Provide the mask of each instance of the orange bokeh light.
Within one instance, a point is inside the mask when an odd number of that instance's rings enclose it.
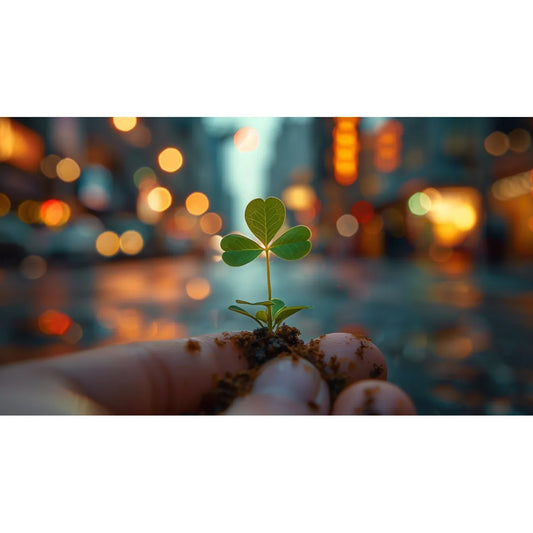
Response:
[[[209,206],[209,200],[207,196],[203,193],[199,192],[193,192],[186,198],[185,205],[188,212],[193,215],[202,215],[208,210]]]
[[[398,120],[389,120],[380,128],[375,142],[374,161],[374,165],[377,170],[381,172],[391,172],[397,168],[400,163],[402,144],[401,138],[403,133],[403,126]]]
[[[360,142],[357,127],[360,119],[356,117],[337,117],[335,120],[335,127],[333,130],[333,162],[334,176],[337,183],[347,186],[355,182],[358,176]]]
[[[147,196],[147,202],[149,207],[154,211],[158,212],[162,212],[169,208],[172,203],[172,196],[169,190],[164,187],[156,187],[150,191]]]
[[[66,314],[53,310],[47,310],[39,316],[38,321],[39,330],[48,335],[63,335],[69,328],[72,323],[71,318]]]
[[[128,132],[134,129],[137,124],[137,117],[113,117],[112,122],[115,128],[120,131],[124,132]]]
[[[185,290],[187,294],[191,299],[198,300],[203,300],[209,296],[211,292],[211,288],[209,283],[207,279],[203,278],[191,278],[186,284]]]
[[[200,222],[200,227],[204,233],[211,235],[218,233],[222,228],[222,220],[220,216],[216,213],[212,212],[208,212],[201,217]]]
[[[258,133],[254,128],[250,127],[242,127],[235,133],[234,138],[234,143],[237,149],[242,152],[246,152],[253,151],[258,145]]]
[[[183,155],[177,148],[173,147],[167,147],[160,152],[158,156],[158,162],[161,169],[166,172],[170,173],[178,171],[182,167],[183,163]]]
[[[362,200],[355,203],[352,207],[351,211],[353,215],[358,221],[360,224],[364,224],[370,221],[374,214],[374,209],[372,205],[366,201]]]
[[[42,203],[39,212],[40,218],[45,225],[51,227],[55,227],[63,225],[69,220],[71,211],[69,206],[64,202],[54,199],[50,199]]]

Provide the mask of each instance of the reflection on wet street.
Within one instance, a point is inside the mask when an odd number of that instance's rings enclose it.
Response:
[[[389,380],[404,388],[413,398],[421,414],[533,414],[533,364],[531,348],[533,339],[533,274],[530,265],[491,268],[466,264],[447,265],[446,271],[434,263],[372,260],[337,261],[311,256],[300,264],[276,261],[272,263],[273,294],[290,305],[310,305],[314,307],[291,318],[290,323],[298,327],[305,341],[327,332],[346,331],[369,335],[386,356],[389,368]],[[237,299],[259,300],[264,297],[264,265],[258,262],[239,269],[190,257],[115,262],[96,266],[72,268],[51,266],[43,277],[35,280],[25,279],[18,270],[3,269],[0,273],[0,307],[2,326],[0,333],[0,362],[4,364],[25,359],[57,355],[89,347],[142,340],[163,339],[221,331],[253,328],[246,318],[225,309]]]

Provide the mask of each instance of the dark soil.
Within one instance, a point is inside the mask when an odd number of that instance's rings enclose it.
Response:
[[[243,351],[248,362],[249,368],[216,380],[213,389],[203,397],[200,408],[200,414],[219,414],[226,410],[236,397],[247,394],[251,389],[255,378],[261,366],[272,359],[281,356],[301,357],[308,360],[319,370],[329,387],[331,403],[346,385],[347,376],[339,371],[339,366],[335,356],[327,362],[323,351],[319,349],[320,339],[312,340],[306,344],[300,338],[300,332],[297,328],[281,325],[276,334],[269,333],[267,328],[258,328],[253,331],[243,331],[231,337],[231,341]]]

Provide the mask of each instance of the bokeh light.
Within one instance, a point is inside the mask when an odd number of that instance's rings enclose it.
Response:
[[[485,150],[491,155],[495,156],[495,157],[504,155],[508,150],[510,146],[509,139],[507,135],[502,132],[498,131],[494,131],[489,135],[485,138],[484,143]]]
[[[42,313],[38,318],[38,324],[40,331],[47,335],[63,335],[68,330],[72,323],[72,319],[67,315],[58,311],[50,309]]]
[[[119,242],[120,248],[122,252],[128,255],[135,255],[139,253],[142,249],[144,245],[144,240],[140,233],[134,230],[126,230],[120,237]]]
[[[372,205],[366,201],[362,200],[357,202],[352,206],[351,211],[352,215],[357,219],[358,223],[365,224],[369,222],[372,218],[374,214],[374,209]]]
[[[111,257],[115,255],[119,252],[120,246],[120,241],[119,237],[115,232],[111,231],[103,231],[98,237],[95,244],[97,252],[101,255],[107,257]]]
[[[147,200],[149,207],[154,211],[160,213],[166,210],[171,206],[172,202],[172,196],[170,192],[167,188],[159,186],[154,188],[148,193]]]
[[[458,206],[454,211],[454,223],[459,229],[463,231],[467,231],[473,228],[477,221],[477,215],[475,210],[473,206],[468,204],[464,204]]]
[[[209,206],[209,200],[207,196],[203,193],[199,192],[193,192],[186,198],[185,205],[188,212],[193,215],[202,215],[208,210]]]
[[[170,173],[178,171],[182,167],[183,163],[183,157],[181,153],[177,148],[173,147],[167,147],[160,152],[158,156],[158,163],[161,169],[166,172]]]
[[[350,237],[357,233],[359,228],[359,224],[357,220],[353,215],[349,214],[344,214],[337,219],[336,223],[336,227],[339,234],[344,237]]]
[[[20,267],[21,274],[28,279],[38,279],[45,275],[47,268],[47,264],[44,258],[40,256],[36,255],[27,255],[22,261]]]
[[[41,204],[39,212],[41,221],[48,227],[57,227],[66,224],[70,218],[71,212],[70,206],[66,203],[55,199],[49,199]]]
[[[124,132],[128,132],[134,129],[137,124],[137,117],[113,117],[112,122],[115,128],[120,131]]]
[[[207,279],[201,277],[197,277],[189,280],[186,284],[185,289],[187,294],[191,299],[196,300],[202,300],[208,297],[211,292],[211,288],[209,283]]]
[[[422,192],[416,192],[409,198],[408,203],[409,210],[415,215],[420,216],[427,214],[430,210],[432,206],[432,202],[430,197],[426,193]]]
[[[52,179],[58,177],[56,169],[58,164],[61,160],[61,158],[54,154],[50,154],[41,160],[40,167],[43,174],[48,178]]]
[[[62,181],[67,182],[72,182],[76,180],[80,177],[81,171],[79,165],[73,159],[69,158],[64,158],[57,163],[56,170],[58,176]]]
[[[11,206],[11,202],[8,196],[2,193],[0,193],[0,217],[6,215],[10,210]]]
[[[288,209],[299,211],[307,210],[313,207],[317,199],[316,193],[310,185],[304,184],[294,184],[284,189],[282,193],[282,199]]]
[[[237,149],[242,152],[248,152],[252,151],[257,148],[259,139],[257,131],[251,127],[241,127],[234,135],[234,144]]]
[[[521,128],[517,128],[510,132],[508,136],[510,148],[510,150],[515,152],[520,153],[524,152],[528,150],[531,144],[531,137],[529,132]]]
[[[25,200],[18,206],[17,213],[18,216],[21,221],[28,224],[33,224],[41,222],[40,215],[40,203],[33,200]]]
[[[203,232],[207,234],[212,235],[218,233],[222,228],[223,223],[221,217],[216,213],[212,212],[208,212],[203,215],[200,220],[200,227]]]

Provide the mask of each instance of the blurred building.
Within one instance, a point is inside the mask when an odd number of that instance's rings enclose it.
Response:
[[[533,164],[531,141],[532,120],[527,118],[412,118],[384,119],[339,117],[315,119],[313,126],[313,143],[315,147],[314,169],[317,191],[324,204],[319,220],[322,248],[332,254],[346,254],[403,256],[422,255],[436,261],[443,260],[457,250],[464,250],[472,257],[494,259],[509,257],[533,256],[533,209],[530,174]]]
[[[0,240],[5,260],[19,261],[25,255],[59,256],[74,260],[91,260],[122,256],[179,253],[193,249],[202,252],[212,235],[228,227],[231,200],[224,179],[220,158],[221,140],[209,134],[201,118],[86,118],[63,117],[59,118],[0,118]],[[124,243],[119,239],[127,231]]]

